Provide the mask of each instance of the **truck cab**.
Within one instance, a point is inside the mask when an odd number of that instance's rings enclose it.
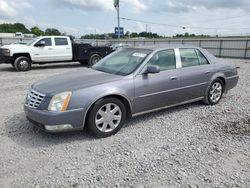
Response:
[[[3,62],[12,64],[12,66],[16,68],[17,71],[25,71],[30,69],[31,65],[37,63],[60,62],[71,61],[73,60],[72,43],[70,38],[66,36],[45,36],[41,37],[38,37],[26,44],[13,44],[2,46],[1,51],[1,57]]]

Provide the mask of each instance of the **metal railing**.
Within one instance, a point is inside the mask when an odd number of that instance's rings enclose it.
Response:
[[[176,45],[180,44],[192,46],[197,46],[206,49],[216,56],[218,57],[233,58],[250,59],[250,38],[207,38],[203,39],[127,39],[121,40],[121,43],[130,44],[128,45],[134,46],[157,45],[161,44],[162,45]],[[0,46],[7,44],[16,43],[24,43],[28,42],[33,39],[31,38],[0,38]],[[75,41],[79,42],[83,42],[92,43],[99,46],[104,45],[108,43],[111,44],[118,43],[118,40],[90,40],[88,39],[84,40],[78,39]]]

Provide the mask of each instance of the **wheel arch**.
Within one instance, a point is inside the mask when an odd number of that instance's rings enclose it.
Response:
[[[124,104],[126,111],[126,118],[127,120],[131,118],[132,116],[132,106],[128,98],[123,95],[119,94],[111,94],[107,95],[100,97],[90,104],[87,109],[84,117],[83,128],[86,127],[87,119],[91,109],[97,101],[102,100],[100,99],[111,98],[115,98],[119,100]]]
[[[14,61],[19,57],[23,56],[29,58],[32,63],[32,59],[29,53],[16,53],[14,54],[13,55],[13,59]]]

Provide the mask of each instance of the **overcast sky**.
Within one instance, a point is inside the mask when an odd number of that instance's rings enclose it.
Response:
[[[158,25],[148,22],[147,27],[149,31],[156,32],[163,35],[170,36],[174,34],[188,32],[198,34],[243,34],[250,33],[250,0],[120,0],[120,7],[121,17],[164,24],[166,25]],[[113,0],[0,0],[0,23],[9,22],[21,22],[25,24],[29,27],[34,26],[38,26],[44,29],[50,27],[58,28],[61,31],[78,36],[88,33],[100,33],[113,32],[114,28],[117,24],[116,10],[113,5]],[[146,23],[121,20],[121,25],[126,31],[135,32],[141,32],[146,30]],[[181,27],[186,26],[185,30]]]

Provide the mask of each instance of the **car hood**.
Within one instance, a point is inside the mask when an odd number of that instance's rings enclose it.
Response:
[[[46,95],[55,95],[55,94],[67,91],[72,91],[80,89],[82,89],[102,84],[113,81],[119,80],[123,78],[122,76],[115,75],[102,72],[94,70],[90,68],[83,68],[85,69],[81,69],[74,71],[68,72],[48,78],[48,79],[38,82],[32,85],[32,89]]]

